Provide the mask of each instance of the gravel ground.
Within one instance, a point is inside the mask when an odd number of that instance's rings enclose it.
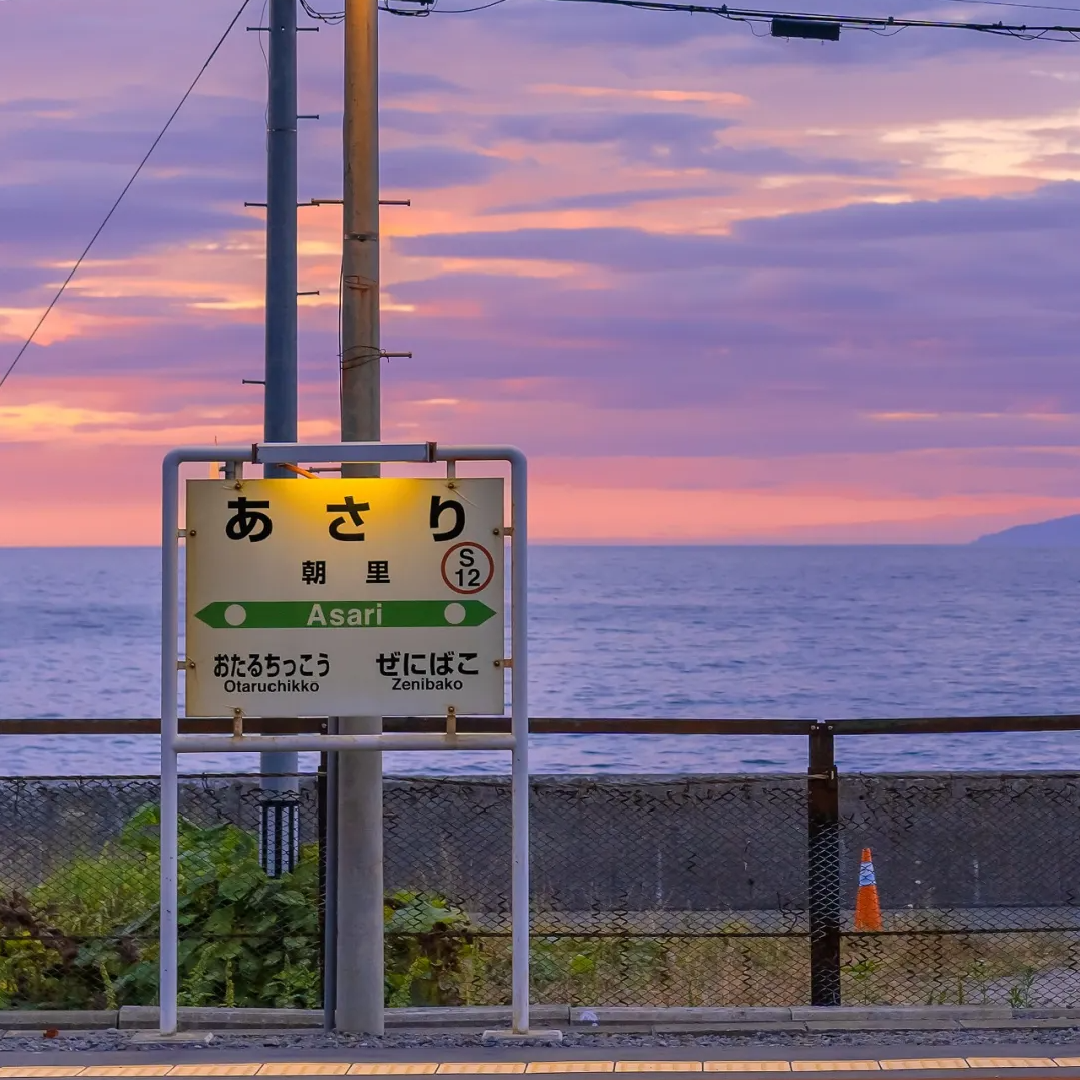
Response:
[[[654,1035],[572,1031],[564,1032],[561,1048],[603,1049],[607,1048],[652,1049],[679,1048],[815,1048],[877,1046],[929,1047],[934,1046],[1007,1045],[1056,1046],[1080,1043],[1080,1026],[1071,1028],[1023,1029],[799,1032],[768,1032],[740,1035]],[[357,1049],[436,1050],[486,1046],[480,1033],[398,1033],[376,1038],[315,1032],[245,1034],[227,1032],[214,1035],[210,1044],[185,1044],[184,1050],[239,1050],[328,1051]],[[24,1053],[78,1051],[162,1050],[161,1044],[130,1045],[131,1031],[108,1031],[61,1034],[53,1038],[16,1034],[0,1039],[0,1053],[15,1052]],[[550,1046],[540,1041],[514,1045]]]

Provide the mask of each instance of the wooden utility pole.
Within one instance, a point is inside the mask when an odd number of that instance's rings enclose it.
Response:
[[[377,441],[381,438],[380,405],[378,95],[377,0],[345,0],[345,24],[343,244],[341,331],[341,437],[343,441]],[[336,875],[336,1029],[382,1035],[384,1026],[382,753],[366,751],[338,754],[336,765],[337,853]],[[382,717],[338,717],[341,733],[369,734],[382,732]],[[345,464],[342,476],[378,476],[378,465]]]

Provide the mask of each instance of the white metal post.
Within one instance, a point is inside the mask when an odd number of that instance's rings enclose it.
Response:
[[[178,791],[177,768],[178,713],[179,533],[179,468],[183,462],[240,461],[251,457],[251,448],[214,448],[178,448],[165,456],[162,469],[161,696],[159,835],[160,890],[159,895],[159,1027],[162,1034],[175,1033],[178,1023]]]
[[[527,466],[525,456],[514,447],[438,447],[434,444],[340,444],[314,445],[276,444],[239,448],[204,447],[176,449],[163,462],[162,565],[161,749],[160,996],[160,1030],[167,1034],[177,1031],[178,961],[178,805],[177,754],[187,752],[248,751],[252,749],[305,750],[462,749],[510,749],[512,789],[512,1027],[517,1034],[529,1032],[529,757],[528,663]],[[179,469],[182,462],[247,461],[267,463],[277,461],[330,462],[507,461],[511,466],[511,735],[404,733],[238,737],[180,735],[178,718],[179,526]]]
[[[178,584],[179,572],[178,531],[179,461],[173,452],[163,462],[162,565],[161,698],[159,837],[160,850],[159,947],[159,1028],[164,1035],[177,1030],[177,963],[178,941],[177,901],[178,885],[178,791],[175,740],[178,733]]]
[[[527,1033],[529,1029],[530,918],[529,851],[529,729],[527,647],[528,618],[527,541],[527,477],[525,456],[518,453],[511,461],[511,629],[512,675],[511,727],[514,744],[512,752],[512,988],[512,1026],[515,1033]]]
[[[438,448],[434,456],[441,461],[508,461],[511,466],[511,733],[513,743],[511,774],[512,835],[511,928],[512,958],[512,1029],[517,1035],[529,1032],[530,994],[529,776],[528,637],[528,570],[527,459],[519,449],[507,447],[459,446]]]

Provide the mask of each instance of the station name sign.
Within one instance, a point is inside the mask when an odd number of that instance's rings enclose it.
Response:
[[[503,480],[496,478],[438,479],[299,479],[192,480],[187,483],[185,713],[189,716],[249,715],[254,716],[395,715],[502,714],[504,709],[504,571]]]

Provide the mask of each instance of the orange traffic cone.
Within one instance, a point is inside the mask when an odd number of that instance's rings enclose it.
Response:
[[[858,931],[883,931],[882,918],[874,868],[870,848],[865,848],[862,852],[859,875],[859,884],[855,908],[854,929]]]

